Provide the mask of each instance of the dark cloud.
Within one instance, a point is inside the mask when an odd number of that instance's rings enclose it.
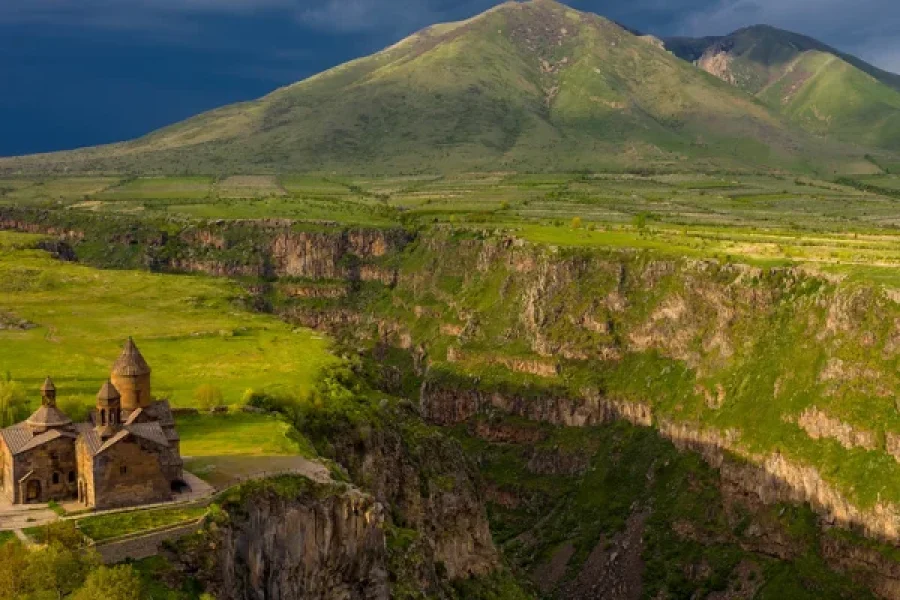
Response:
[[[764,23],[812,36],[840,49],[857,55],[883,68],[900,72],[900,35],[900,4],[895,0],[857,0],[850,2],[843,0],[714,0],[706,6],[685,14],[677,25],[679,32],[686,35],[723,34],[750,24]]]
[[[0,155],[56,149],[126,139],[225,103],[255,98],[275,88],[384,47],[421,28],[437,22],[467,18],[499,3],[491,0],[0,0],[0,90]],[[659,35],[719,35],[749,24],[766,23],[807,34],[886,68],[900,72],[900,5],[894,0],[632,0],[568,0],[574,8],[595,12],[640,30]]]

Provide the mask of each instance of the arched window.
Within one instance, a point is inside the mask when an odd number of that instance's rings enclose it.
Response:
[[[69,471],[68,474],[68,482],[70,483],[74,483],[76,479],[76,475],[75,471]]]
[[[120,475],[124,475],[127,474],[127,466],[121,466],[120,469]]]
[[[58,472],[54,472],[52,476],[52,480],[53,484],[59,484],[60,482],[60,475]]]
[[[106,413],[105,409],[101,409],[100,414],[101,425],[106,425]]]

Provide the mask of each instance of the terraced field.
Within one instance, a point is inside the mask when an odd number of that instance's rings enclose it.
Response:
[[[247,219],[284,218],[315,223],[327,222],[355,226],[390,226],[443,223],[464,227],[506,229],[531,240],[563,245],[653,248],[665,252],[763,263],[800,262],[828,268],[852,265],[880,268],[898,265],[897,236],[900,231],[900,200],[890,192],[900,189],[898,176],[886,175],[834,182],[797,177],[672,174],[664,175],[599,174],[595,175],[542,175],[486,173],[465,175],[374,178],[314,176],[167,177],[116,178],[8,179],[0,181],[0,205],[64,207],[70,210],[169,216],[190,219]]]

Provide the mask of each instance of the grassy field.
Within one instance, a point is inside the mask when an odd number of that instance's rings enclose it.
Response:
[[[225,487],[240,478],[267,471],[289,470],[295,467],[297,457],[316,457],[315,449],[286,422],[276,416],[240,413],[217,415],[179,416],[177,424],[182,439],[181,452],[185,459],[185,468],[214,486]]]
[[[251,456],[266,456],[295,455],[305,450],[296,438],[290,436],[291,428],[289,424],[274,416],[242,413],[208,416],[179,416],[178,421],[178,428],[183,440],[181,449],[183,456],[196,457]]]
[[[254,218],[277,217],[356,224],[394,224],[412,219],[423,222],[451,220],[478,223],[541,223],[566,222],[578,216],[586,223],[628,224],[641,214],[657,222],[679,225],[820,231],[873,231],[898,227],[898,198],[819,179],[754,175],[677,175],[577,174],[531,175],[508,173],[472,174],[463,175],[373,178],[351,177],[246,176],[225,178],[217,182],[205,177],[152,177],[122,180],[110,178],[0,179],[0,204],[71,207],[75,210],[141,212],[208,218]],[[898,189],[900,179],[885,175],[859,178],[858,182],[886,190]]]
[[[650,249],[664,254],[766,265],[801,264],[819,271],[900,286],[896,268],[900,265],[900,199],[891,194],[900,188],[897,176],[882,175],[830,181],[794,176],[674,174],[661,175],[601,174],[536,175],[508,173],[394,177],[276,176],[196,177],[148,177],[119,180],[108,178],[0,179],[0,204],[65,207],[72,211],[139,214],[181,219],[242,219],[287,218],[309,223],[331,222],[347,226],[428,226],[436,223],[476,230],[503,230],[531,241],[550,245]]]
[[[79,529],[88,537],[98,542],[143,531],[176,525],[200,518],[207,512],[205,507],[171,508],[120,512],[83,518],[78,521]]]
[[[44,252],[20,248],[34,239],[5,233],[0,239],[0,311],[7,321],[26,322],[26,326],[0,329],[0,369],[25,385],[34,395],[45,375],[55,378],[61,399],[72,398],[91,404],[125,338],[132,335],[153,369],[154,395],[169,398],[174,406],[192,406],[194,389],[206,383],[220,388],[227,404],[237,403],[247,389],[302,393],[307,390],[321,367],[331,360],[327,340],[307,330],[294,330],[278,320],[240,308],[234,301],[241,295],[240,287],[226,280],[193,276],[177,276],[124,271],[103,271],[53,260]]]

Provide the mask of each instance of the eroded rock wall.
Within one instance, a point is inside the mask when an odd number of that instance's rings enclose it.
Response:
[[[193,540],[194,546],[190,552],[182,554],[181,560],[194,568],[215,597],[225,600],[386,600],[391,597],[387,561],[383,507],[371,497],[351,489],[329,492],[312,489],[297,495],[286,495],[271,488],[264,487],[226,505],[226,516],[208,525],[206,531]]]

